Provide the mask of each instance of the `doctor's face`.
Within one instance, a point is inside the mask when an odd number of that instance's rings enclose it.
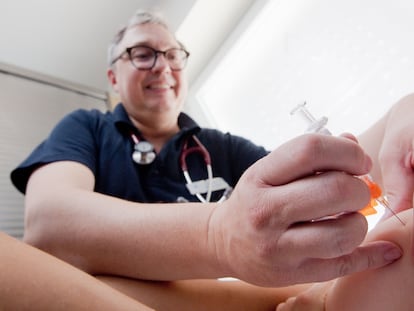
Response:
[[[108,75],[114,89],[118,92],[123,103],[128,113],[132,119],[141,123],[150,122],[176,122],[178,115],[182,108],[187,92],[188,87],[184,71],[182,70],[172,70],[164,54],[158,53],[156,59],[154,66],[150,69],[137,69],[131,62],[127,53],[125,53],[114,65],[114,69],[110,71]],[[116,56],[124,52],[126,48],[137,46],[145,46],[160,51],[166,51],[173,48],[182,48],[179,44],[168,30],[162,26],[157,24],[141,24],[128,29],[125,34],[117,49]]]

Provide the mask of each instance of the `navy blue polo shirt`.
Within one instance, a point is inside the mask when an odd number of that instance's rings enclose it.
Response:
[[[187,114],[181,113],[178,120],[180,131],[166,143],[152,164],[148,165],[136,164],[132,159],[134,143],[131,137],[131,130],[140,138],[140,133],[132,124],[123,106],[119,104],[112,112],[103,113],[97,110],[76,110],[62,119],[47,138],[29,155],[27,159],[11,172],[11,180],[18,190],[25,193],[28,180],[31,174],[36,168],[49,163],[59,161],[75,161],[87,166],[93,173],[95,177],[94,191],[120,198],[138,202],[176,202],[178,197],[183,197],[190,201],[199,201],[187,189],[180,163],[180,158],[183,142],[194,133],[210,153],[214,177],[222,177],[230,186],[234,187],[243,172],[257,160],[267,154],[266,150],[241,137],[211,129],[201,129]],[[207,172],[203,157],[199,154],[190,154],[187,158],[188,171],[193,181],[207,179]],[[216,190],[212,197],[212,201],[217,200],[223,194]],[[189,138],[188,145],[195,143]]]

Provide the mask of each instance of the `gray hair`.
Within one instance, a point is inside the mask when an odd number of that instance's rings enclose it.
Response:
[[[160,25],[164,27],[168,30],[171,31],[167,23],[161,14],[157,12],[146,11],[142,10],[138,10],[128,21],[126,25],[121,28],[116,34],[112,40],[108,48],[108,52],[107,61],[110,66],[112,61],[115,57],[114,54],[116,51],[119,44],[122,40],[124,38],[125,34],[129,29],[134,27],[138,25],[147,24],[156,24]]]

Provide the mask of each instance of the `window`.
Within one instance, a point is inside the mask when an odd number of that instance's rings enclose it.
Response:
[[[414,2],[407,0],[388,1],[384,0],[349,1],[333,0],[282,0],[278,1],[258,1],[253,19],[249,14],[232,37],[208,68],[208,78],[201,82],[196,91],[196,100],[212,126],[244,136],[270,149],[303,132],[306,127],[289,114],[298,103],[306,101],[308,109],[317,117],[328,116],[328,128],[335,134],[346,132],[360,133],[387,111],[390,106],[400,98],[414,90],[414,42],[410,39],[414,23],[411,17],[414,7]]]

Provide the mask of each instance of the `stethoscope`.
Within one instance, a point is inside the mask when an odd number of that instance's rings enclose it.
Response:
[[[230,196],[232,189],[224,180],[223,178],[219,177],[213,178],[213,175],[210,155],[208,151],[205,147],[195,135],[192,135],[185,139],[180,156],[180,166],[187,184],[186,186],[190,193],[198,198],[198,200],[204,203],[210,202],[211,198],[212,192],[218,190],[225,190],[218,202],[221,202],[225,200]],[[132,154],[132,158],[135,163],[142,165],[149,165],[155,160],[156,154],[152,145],[152,144],[144,140],[139,140],[136,134],[131,131],[131,137],[134,143],[134,150]],[[188,171],[186,159],[191,153],[199,153],[203,158],[207,171],[207,180],[204,180],[193,182]],[[196,145],[191,147],[187,145],[191,136]],[[179,201],[183,202],[186,200],[180,196]],[[201,193],[206,193],[204,198]]]

